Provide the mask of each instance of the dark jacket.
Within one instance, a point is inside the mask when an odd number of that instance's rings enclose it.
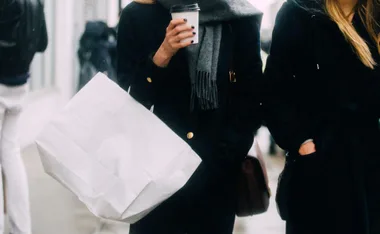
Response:
[[[376,146],[380,139],[378,124],[380,113],[380,75],[378,66],[373,70],[365,66],[359,59],[335,23],[322,13],[310,13],[290,1],[283,6],[278,15],[273,36],[271,52],[267,62],[265,77],[268,83],[268,89],[264,104],[267,124],[279,145],[289,151],[293,157],[297,155],[301,144],[309,139],[314,139],[318,152],[309,157],[297,158],[299,166],[293,184],[289,189],[294,199],[290,206],[293,213],[289,226],[297,226],[288,233],[346,233],[380,233],[374,226],[380,221],[378,200],[372,198],[380,196],[378,189],[380,178],[380,153]],[[370,38],[359,16],[355,15],[353,23],[357,31],[368,42],[376,62],[380,62],[375,42]],[[340,193],[344,198],[333,196]]]
[[[34,57],[35,53],[45,51],[48,44],[48,39],[43,6],[40,0],[18,0],[16,1],[4,0],[4,7],[0,9],[0,41],[2,42],[0,46],[0,83],[7,85],[21,85],[26,83],[27,81],[30,65]]]
[[[143,5],[136,3],[132,3],[124,11],[119,24],[118,49],[118,77],[120,85],[127,90],[131,85],[131,94],[148,108],[154,105],[154,113],[172,128],[178,135],[189,143],[199,154],[206,161],[214,157],[213,162],[221,160],[218,151],[225,146],[238,151],[230,157],[243,156],[248,151],[252,143],[253,135],[261,122],[258,114],[259,102],[257,84],[261,77],[261,69],[262,65],[259,48],[259,32],[260,20],[248,18],[232,23],[232,30],[229,23],[225,23],[218,73],[218,81],[220,108],[214,111],[200,111],[190,112],[190,82],[186,52],[182,50],[175,55],[167,68],[163,69],[156,67],[152,61],[152,57],[163,41],[165,36],[165,30],[171,19],[169,12],[159,5]],[[231,84],[229,80],[229,72],[232,67],[232,55],[238,79],[237,83]],[[195,137],[190,140],[186,137],[189,132],[193,132]],[[235,35],[245,35],[238,38],[240,43],[234,43]],[[233,49],[231,45],[236,45]],[[236,89],[233,93],[231,89]]]
[[[112,28],[108,27],[106,23],[102,21],[90,21],[86,23],[85,30],[80,40],[78,52],[78,56],[81,68],[78,87],[78,91],[80,89],[90,81],[97,72],[102,72],[106,74],[111,80],[116,80],[116,30]]]
[[[151,59],[164,40],[166,29],[171,19],[170,12],[158,4],[141,4],[134,2],[127,6],[122,13],[119,25],[118,42],[118,75],[119,83],[126,91],[131,86],[131,95],[148,108],[154,107],[154,113],[193,148],[204,161],[183,189],[160,206],[141,221],[131,227],[131,233],[204,233],[208,230],[213,230],[207,233],[232,233],[235,215],[235,173],[238,165],[247,154],[253,142],[254,133],[261,124],[261,120],[259,112],[260,104],[258,84],[262,76],[262,68],[259,37],[260,18],[247,18],[232,22],[226,22],[223,26],[223,33],[219,61],[217,82],[219,93],[219,100],[220,108],[213,111],[202,111],[197,108],[192,112],[190,107],[191,85],[186,50],[180,50],[172,59],[167,68],[158,68]],[[231,83],[229,79],[229,71],[233,66],[237,76],[237,83]]]
[[[362,117],[376,122],[380,115],[380,108],[377,108],[375,102],[379,102],[379,96],[375,90],[379,88],[379,67],[374,71],[364,66],[360,61],[337,27],[327,16],[309,13],[293,4],[286,3],[278,15],[274,36],[276,38],[272,45],[271,53],[267,61],[266,78],[270,83],[270,93],[266,101],[267,117],[266,121],[273,126],[272,130],[279,144],[285,149],[297,152],[302,142],[315,136],[316,131],[327,122],[339,121],[350,122],[351,118]],[[357,29],[370,45],[375,58],[378,62],[379,55],[373,41],[369,37],[360,21],[357,15],[354,20]]]

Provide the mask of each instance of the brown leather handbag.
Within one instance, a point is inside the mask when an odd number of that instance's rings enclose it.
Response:
[[[243,162],[238,176],[237,185],[237,206],[236,215],[239,217],[244,217],[256,215],[264,213],[268,210],[270,202],[271,193],[270,189],[268,185],[268,179],[267,172],[263,156],[259,147],[257,143],[255,143],[254,148],[255,146],[256,156],[252,156],[248,155]]]
[[[243,162],[237,178],[237,194],[236,215],[239,217],[244,217],[256,215],[264,213],[268,210],[270,202],[271,192],[269,186],[267,172],[264,159],[259,146],[255,141],[254,148],[255,146],[256,156],[252,155],[248,155]],[[237,75],[234,69],[234,60],[232,52],[229,76],[231,94],[236,91],[233,86],[238,82]],[[231,34],[234,39],[234,35],[232,31],[232,27],[230,24]]]

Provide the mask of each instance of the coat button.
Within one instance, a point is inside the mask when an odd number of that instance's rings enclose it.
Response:
[[[152,83],[152,79],[149,77],[147,77],[147,81],[150,83]]]
[[[187,135],[187,138],[190,140],[194,138],[194,133],[193,132],[189,132]]]

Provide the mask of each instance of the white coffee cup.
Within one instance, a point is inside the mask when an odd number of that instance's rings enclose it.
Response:
[[[171,7],[172,20],[173,19],[185,19],[187,20],[187,24],[194,27],[194,30],[193,30],[196,34],[191,38],[189,38],[182,41],[186,42],[189,41],[193,41],[193,44],[197,44],[199,42],[199,38],[198,34],[199,30],[199,13],[200,9],[197,3],[194,4],[186,5],[176,5]]]

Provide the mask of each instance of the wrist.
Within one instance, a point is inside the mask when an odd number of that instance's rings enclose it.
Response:
[[[153,58],[153,62],[154,62],[156,66],[161,67],[167,67],[173,55],[172,53],[168,52],[165,48],[161,46],[156,53]]]

